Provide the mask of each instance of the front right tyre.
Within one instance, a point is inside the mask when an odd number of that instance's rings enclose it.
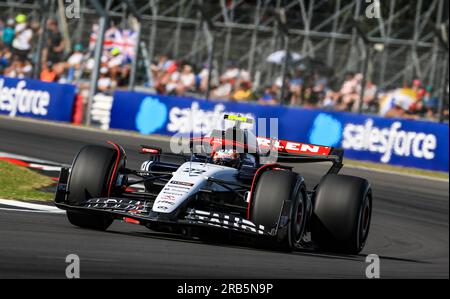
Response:
[[[290,251],[300,247],[306,227],[307,214],[306,189],[298,174],[285,170],[269,170],[261,174],[257,182],[256,187],[252,196],[252,204],[250,208],[250,220],[257,225],[263,225],[267,230],[276,229],[278,235],[264,243],[270,247],[286,251]],[[281,223],[284,218],[286,223]]]

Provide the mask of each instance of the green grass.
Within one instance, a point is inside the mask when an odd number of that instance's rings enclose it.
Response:
[[[50,186],[55,183],[49,178],[32,171],[25,167],[15,165],[4,161],[0,161],[0,198],[6,199],[27,200],[37,200],[44,201],[51,200],[55,197],[53,193],[41,191]]]
[[[412,168],[408,168],[381,164],[376,163],[366,162],[344,159],[344,164],[346,165],[358,167],[363,167],[373,169],[393,172],[402,173],[408,175],[417,175],[441,179],[449,179],[449,173],[439,172],[430,171]]]

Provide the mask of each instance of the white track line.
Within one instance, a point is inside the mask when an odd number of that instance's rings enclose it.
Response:
[[[4,152],[0,152],[0,157],[13,159],[22,160],[26,162],[34,163],[39,164],[46,164],[54,166],[56,165],[60,165],[62,164],[57,162],[44,160],[32,157],[20,155]]]
[[[52,171],[57,172],[61,171],[61,167],[57,166],[42,165],[40,164],[30,163],[29,166],[31,168],[44,171]]]
[[[363,166],[359,166],[347,164],[346,165],[344,160],[344,164],[345,164],[343,169],[347,168],[354,169],[362,170],[370,172],[387,173],[385,174],[397,175],[412,178],[422,179],[434,181],[445,182],[449,183],[449,179],[433,177],[431,176],[422,175],[414,174],[409,174],[401,172],[392,171],[373,168]]]
[[[14,200],[12,200],[0,199],[0,204],[17,208],[24,208],[29,209],[33,212],[40,212],[55,213],[60,214],[65,212],[61,210],[54,206],[39,204],[25,202]],[[26,210],[19,210],[22,211],[28,211]],[[2,208],[5,209],[9,209],[7,208]],[[9,210],[13,210],[15,209],[11,209]]]
[[[37,210],[25,210],[21,209],[7,208],[0,208],[0,211],[7,211],[18,212],[35,213],[52,214],[65,214],[66,212],[62,210],[53,212]]]

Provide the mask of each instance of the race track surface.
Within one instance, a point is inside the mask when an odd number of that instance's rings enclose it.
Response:
[[[79,229],[70,225],[63,214],[37,213],[0,209],[0,278],[65,278],[65,256],[74,253],[81,257],[81,278],[365,278],[366,254],[378,254],[381,259],[381,278],[449,278],[449,185],[445,182],[348,168],[344,167],[343,173],[365,177],[372,183],[374,194],[374,212],[370,236],[365,250],[359,256],[346,256],[323,253],[297,252],[289,254],[226,244],[207,244],[177,236],[152,232],[140,226],[117,222],[105,233]],[[140,144],[149,144],[168,149],[168,142],[134,137],[10,119],[0,117],[0,151],[69,164],[79,149],[86,144],[102,144],[107,140],[113,140],[123,145],[128,154],[129,167],[137,167],[144,157],[136,153]],[[309,165],[296,168],[311,185],[317,182],[324,170],[323,166]]]

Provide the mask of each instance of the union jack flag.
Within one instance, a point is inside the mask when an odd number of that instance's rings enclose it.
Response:
[[[104,52],[108,52],[115,48],[119,49],[121,54],[125,56],[129,60],[134,59],[135,55],[135,47],[137,40],[137,33],[130,29],[120,29],[116,27],[112,27],[105,31]],[[94,49],[97,38],[98,25],[94,25],[90,37],[90,41],[89,45],[91,50]]]

